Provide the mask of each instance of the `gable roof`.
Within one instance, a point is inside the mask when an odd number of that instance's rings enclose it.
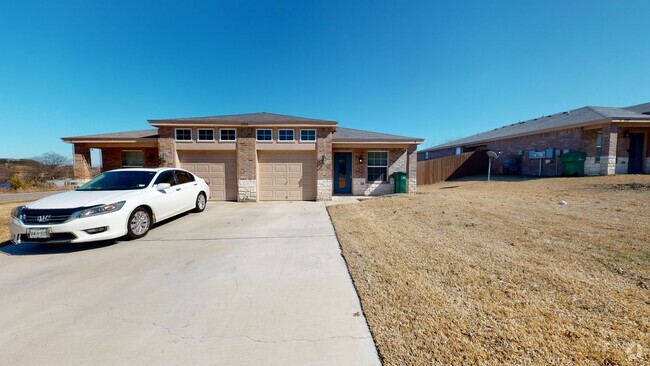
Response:
[[[256,125],[269,125],[273,124],[284,125],[313,125],[336,126],[337,122],[333,121],[307,118],[270,113],[264,112],[259,113],[255,113],[202,117],[163,119],[151,120],[147,121],[153,126],[168,125],[239,125],[246,123]]]
[[[427,149],[421,150],[423,152],[485,143],[498,140],[546,132],[571,128],[576,128],[598,123],[609,122],[613,120],[650,120],[650,115],[641,114],[629,108],[597,107],[588,106],[581,108],[516,123],[473,135],[468,137],[441,144]],[[634,108],[650,104],[646,104],[631,107]],[[645,109],[645,107],[640,107],[639,110]]]
[[[338,127],[334,133],[332,138],[334,143],[349,142],[401,142],[420,143],[424,141],[423,139],[389,134],[375,132],[348,128]]]
[[[155,141],[159,137],[157,129],[149,129],[147,130],[143,130],[122,132],[102,134],[89,135],[83,136],[65,137],[61,138],[64,142],[69,142],[82,140],[87,141],[112,141],[135,140],[146,140],[150,139]]]

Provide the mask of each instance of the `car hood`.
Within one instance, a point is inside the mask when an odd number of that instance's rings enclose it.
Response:
[[[27,204],[25,206],[32,209],[59,209],[83,207],[89,207],[104,204],[108,204],[125,200],[132,198],[143,193],[142,189],[136,190],[102,191],[71,191],[50,196],[44,198]]]

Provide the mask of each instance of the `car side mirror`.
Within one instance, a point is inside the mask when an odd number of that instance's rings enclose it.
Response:
[[[171,184],[167,183],[160,183],[156,185],[156,190],[165,190],[171,187]]]

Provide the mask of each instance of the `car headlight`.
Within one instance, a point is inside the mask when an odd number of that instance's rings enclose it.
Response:
[[[115,203],[104,205],[95,206],[90,208],[85,209],[80,212],[77,217],[81,218],[93,216],[110,213],[118,211],[122,208],[126,201],[121,201]]]
[[[17,206],[19,207],[15,207],[11,212],[11,216],[15,218],[20,218],[20,216],[22,212],[25,207],[26,206]]]

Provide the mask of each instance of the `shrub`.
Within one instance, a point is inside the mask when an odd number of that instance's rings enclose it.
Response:
[[[21,179],[18,175],[14,175],[9,181],[9,185],[10,184],[12,189],[17,190],[23,188],[27,186],[27,183]]]

